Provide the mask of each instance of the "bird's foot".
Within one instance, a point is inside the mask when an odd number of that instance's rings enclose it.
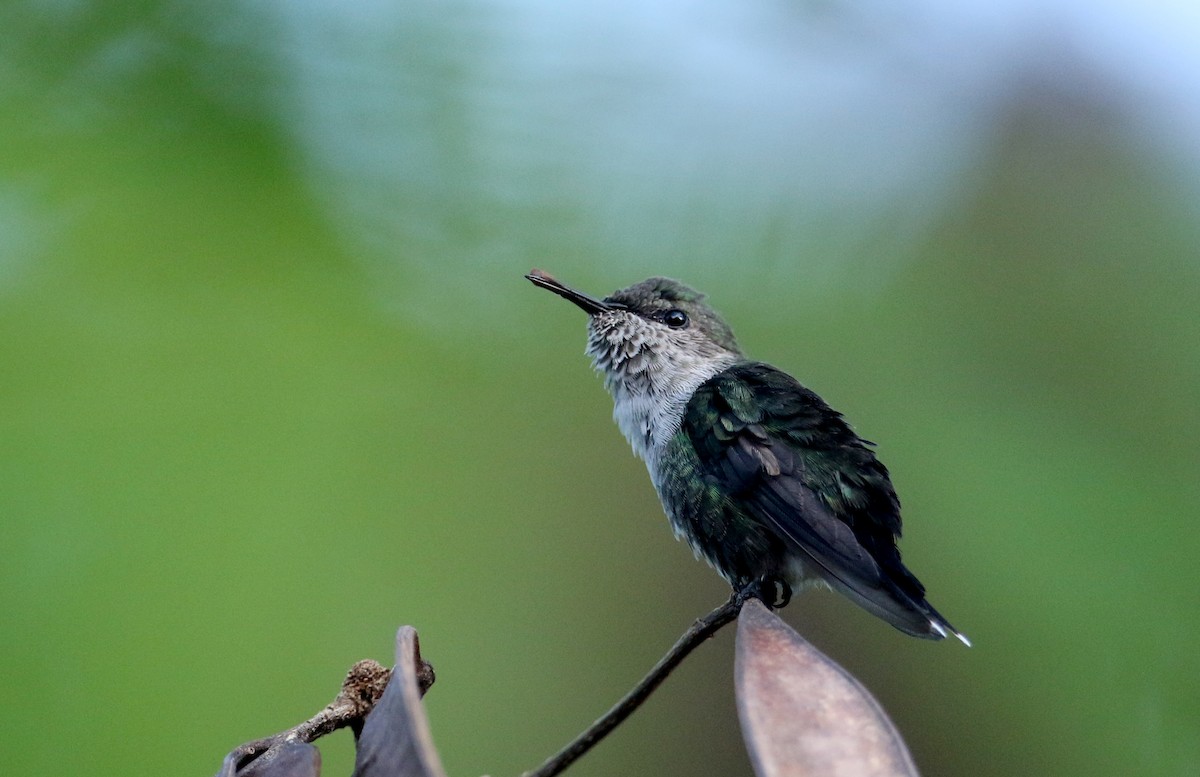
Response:
[[[787,605],[790,601],[792,594],[791,586],[783,579],[769,575],[735,586],[735,597],[743,603],[750,598],[757,598],[770,609],[777,610]]]
[[[762,580],[760,585],[763,595],[761,599],[771,610],[777,610],[786,606],[790,601],[792,594],[792,589],[786,581],[778,577],[768,576]]]

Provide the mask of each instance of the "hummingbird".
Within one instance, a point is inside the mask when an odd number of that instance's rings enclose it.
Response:
[[[536,268],[525,278],[579,306],[589,316],[587,351],[614,401],[614,420],[647,469],[673,530],[737,590],[779,591],[776,607],[785,606],[793,591],[822,582],[901,631],[917,637],[939,640],[951,634],[969,646],[971,642],[927,602],[923,584],[903,565],[896,541],[901,532],[900,504],[886,467],[876,458],[872,443],[860,437],[836,410],[786,372],[745,357],[728,325],[696,290],[669,278],[653,277],[599,299],[571,288]]]

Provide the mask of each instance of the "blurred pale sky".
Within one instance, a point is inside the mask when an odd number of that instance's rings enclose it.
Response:
[[[1052,95],[1041,107],[1091,105],[1138,149],[1164,158],[1183,188],[1200,190],[1200,6],[1186,2],[1019,2],[814,3],[616,2],[580,4],[515,0],[507,3],[374,3],[348,8],[334,2],[276,3],[270,7],[279,27],[286,125],[294,130],[297,152],[329,207],[350,234],[385,253],[390,243],[420,244],[444,262],[458,256],[505,266],[531,250],[525,235],[504,235],[504,211],[579,209],[591,215],[577,227],[639,265],[651,256],[670,266],[736,258],[745,247],[727,241],[747,228],[777,234],[777,258],[818,252],[836,267],[847,253],[861,252],[863,213],[874,213],[892,244],[916,234],[962,195],[995,138],[998,119],[1029,89]],[[481,224],[480,255],[442,244],[447,199],[478,215],[472,204],[491,204],[498,220]]]
[[[545,264],[551,269],[603,254],[613,271],[598,292],[654,272],[686,276],[702,286],[720,275],[737,295],[789,277],[799,260],[805,268],[803,290],[882,284],[949,211],[968,198],[1014,112],[1029,110],[1074,132],[1102,131],[1156,168],[1193,214],[1200,203],[1200,3],[1060,0],[758,3],[510,0],[506,2],[250,2],[230,0],[198,7],[172,2],[94,31],[88,7],[54,2],[0,13],[14,44],[0,59],[11,78],[0,84],[0,95],[48,95],[64,127],[83,133],[112,114],[113,98],[157,72],[176,72],[215,103],[274,127],[345,246],[376,270],[381,304],[426,316],[419,306],[447,268],[466,270],[479,282],[463,289],[484,305],[518,265]],[[0,273],[54,229],[29,201],[29,187],[17,182],[0,188]],[[75,70],[39,72],[37,52],[50,28],[93,36],[74,53]],[[733,278],[721,269],[753,257],[755,277]]]

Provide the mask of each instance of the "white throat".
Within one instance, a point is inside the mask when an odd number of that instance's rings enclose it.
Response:
[[[712,370],[711,374],[693,373],[687,381],[680,382],[676,390],[668,392],[661,392],[631,385],[619,379],[608,384],[614,400],[613,417],[621,431],[629,442],[636,455],[645,460],[652,473],[656,472],[659,459],[664,447],[680,428],[684,411],[692,395],[699,386],[720,370]]]
[[[630,349],[628,338],[616,354],[606,340],[621,333],[595,331],[589,339],[588,349],[597,369],[604,374],[606,387],[613,397],[612,417],[638,456],[645,460],[654,481],[662,451],[678,431],[691,395],[708,379],[739,361],[739,356],[726,350],[719,354],[696,354],[651,337],[640,339]]]

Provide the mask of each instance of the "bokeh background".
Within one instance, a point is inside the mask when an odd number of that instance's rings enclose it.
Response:
[[[905,504],[904,557],[975,647],[908,639],[828,592],[803,596],[785,617],[879,695],[927,775],[1191,775],[1200,772],[1200,486],[1200,12],[1192,1],[637,2],[228,0],[103,3],[11,0],[0,6],[0,310],[0,761],[6,774],[211,774],[234,744],[290,726],[323,706],[354,659],[390,657],[395,627],[413,623],[440,679],[427,698],[435,738],[451,775],[515,775],[550,754],[625,691],[693,619],[725,598],[723,583],[672,538],[645,474],[610,420],[611,404],[583,356],[583,315],[521,278],[534,265],[599,295],[659,273],[707,290],[751,354],[794,372],[879,443]],[[581,775],[749,775],[733,708],[731,631],[703,647],[632,720],[573,769]],[[349,774],[353,745],[345,733],[324,742],[326,775]]]

